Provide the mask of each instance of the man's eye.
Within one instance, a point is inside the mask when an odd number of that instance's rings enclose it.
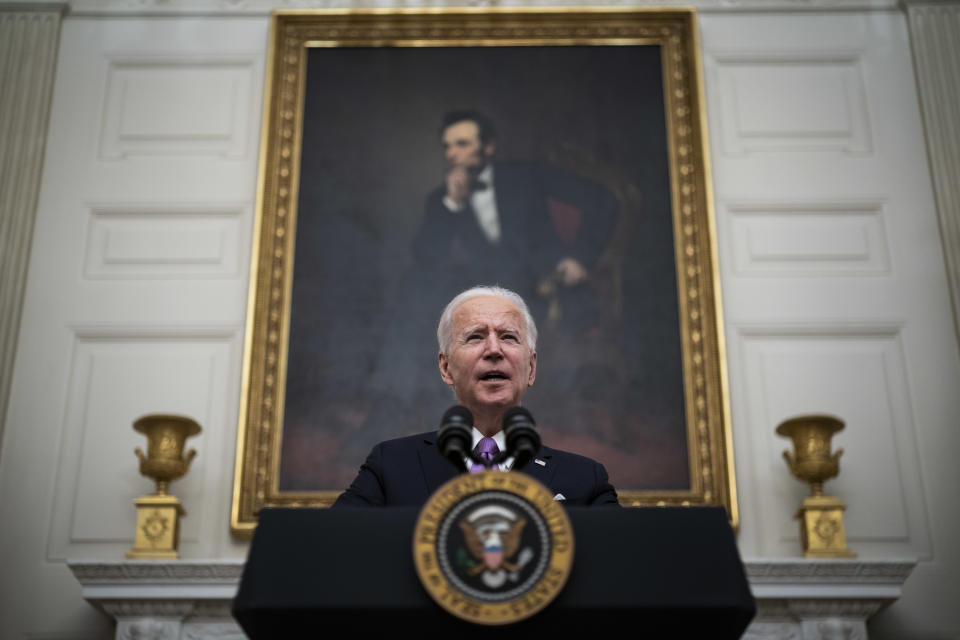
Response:
[[[518,342],[519,340],[518,336],[513,334],[507,334],[503,336],[503,340],[508,340],[514,342]]]

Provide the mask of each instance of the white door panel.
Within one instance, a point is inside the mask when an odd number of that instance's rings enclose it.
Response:
[[[189,514],[183,521],[181,553],[185,558],[242,555],[246,546],[230,540],[228,528],[257,163],[260,112],[268,20],[260,19],[70,19],[64,20],[43,178],[0,474],[0,517],[18,525],[0,530],[0,548],[18,551],[5,557],[5,573],[20,576],[15,593],[4,579],[0,610],[0,637],[19,637],[26,633],[81,634],[106,626],[79,595],[79,587],[64,564],[66,558],[119,559],[132,545],[135,522],[133,498],[153,491],[152,482],[139,475],[133,448],[146,446],[145,438],[132,430],[132,421],[145,413],[168,412],[188,414],[201,424],[204,432],[187,443],[199,451],[188,476],[171,484]]]
[[[955,579],[960,563],[955,541],[960,528],[955,492],[960,483],[954,454],[959,451],[960,365],[904,16],[891,12],[701,17],[719,246],[738,484],[742,517],[740,545],[746,555],[799,555],[799,524],[791,517],[806,491],[779,456],[793,444],[773,433],[778,423],[799,413],[834,413],[846,421],[846,429],[834,438],[834,447],[844,447],[839,478],[828,482],[825,489],[848,502],[846,521],[849,546],[861,556],[913,556],[923,561],[907,584],[905,597],[880,621],[901,636],[904,628],[935,634],[960,629],[956,607],[930,607],[944,591],[960,598]]]

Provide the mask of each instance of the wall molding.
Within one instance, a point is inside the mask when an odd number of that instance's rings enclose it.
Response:
[[[823,588],[855,584],[876,586],[880,585],[895,586],[903,583],[915,567],[916,561],[909,559],[892,559],[880,562],[859,559],[824,561],[814,561],[803,559],[787,559],[779,558],[774,560],[768,559],[746,559],[745,564],[746,574],[753,588],[802,583],[806,586],[815,586]],[[897,591],[890,591],[893,596]]]
[[[93,16],[130,15],[151,16],[205,16],[214,15],[267,16],[274,9],[404,9],[411,5],[400,0],[361,0],[352,2],[348,0],[73,0],[68,3],[70,15]],[[702,12],[731,13],[753,11],[780,11],[789,12],[870,10],[887,11],[899,8],[899,0],[621,0],[604,4],[619,9],[627,7],[693,7]],[[430,4],[431,8],[464,7],[484,9],[495,7],[584,7],[584,0],[508,0],[503,2],[496,0],[442,0]],[[23,5],[22,1],[11,4]]]
[[[810,200],[728,201],[720,206],[728,213],[724,218],[727,231],[726,235],[734,271],[738,277],[814,277],[889,276],[891,271],[884,198],[844,201]],[[784,238],[771,251],[765,233],[774,238]]]
[[[43,165],[43,159],[55,74],[61,22],[64,4],[45,3],[33,6],[23,3],[8,5],[0,4],[0,102],[0,236],[0,444],[2,440],[16,352],[33,230]]]
[[[960,183],[955,179],[960,173],[960,67],[957,63],[960,59],[960,2],[953,0],[939,2],[904,0],[908,19],[915,71],[924,125],[924,129],[945,258],[948,282],[953,304],[955,329],[960,337]]]
[[[866,620],[901,596],[903,584],[917,563],[911,559],[814,560],[802,558],[744,559],[745,570],[759,611],[743,637],[753,640],[770,640],[788,638],[816,640],[832,637],[866,638]],[[128,638],[149,630],[154,638],[231,639],[244,637],[230,614],[229,601],[236,595],[244,565],[243,559],[168,562],[68,561],[68,566],[82,586],[83,598],[118,621],[116,638]],[[828,635],[836,630],[846,634],[841,636]]]
[[[181,525],[180,542],[186,548],[199,546],[216,524],[210,510],[213,497],[201,488],[211,480],[210,470],[215,468],[220,439],[231,430],[230,421],[226,422],[221,408],[233,351],[240,329],[217,326],[152,326],[106,325],[74,327],[74,345],[68,368],[67,393],[55,477],[55,493],[49,520],[46,555],[48,561],[62,561],[71,555],[123,552],[134,513],[130,504],[141,490],[149,491],[151,483],[136,472],[135,461],[103,468],[94,460],[95,452],[102,454],[117,442],[133,442],[140,439],[128,426],[138,416],[153,412],[173,412],[194,417],[205,429],[195,445],[206,458],[202,471],[194,463],[192,473],[173,490],[194,515]],[[190,393],[181,393],[179,403],[166,396],[147,391],[171,376],[157,372],[171,368],[190,381]],[[107,400],[103,400],[103,389],[130,385],[132,380],[140,381]],[[96,517],[91,515],[91,506],[108,494],[115,499],[107,506],[101,506]]]
[[[197,561],[159,562],[150,561],[104,562],[69,562],[71,569],[75,577],[85,586],[98,593],[102,590],[106,593],[113,588],[121,589],[145,584],[160,585],[202,585],[209,588],[226,587],[235,589],[239,582],[245,564],[243,560],[222,559],[214,561]],[[109,597],[121,597],[119,593]]]
[[[808,45],[786,49],[742,50],[713,49],[707,55],[718,90],[721,150],[726,156],[741,157],[767,153],[803,151],[836,152],[855,157],[873,156],[875,144],[867,102],[863,64],[864,51],[860,49],[842,50],[819,49]],[[826,110],[794,107],[818,92],[813,87],[820,87],[816,103],[824,106]],[[780,90],[770,92],[770,82],[784,82]],[[758,92],[769,94],[766,100],[758,100]],[[831,92],[825,92],[821,87],[832,86]],[[819,113],[809,120],[810,111]]]
[[[171,54],[143,52],[107,53],[107,76],[97,157],[102,161],[121,161],[138,156],[171,156],[190,157],[217,156],[229,160],[244,160],[255,146],[250,139],[250,114],[255,111],[259,97],[253,89],[258,55],[252,52]]]
[[[250,207],[245,204],[215,203],[170,203],[151,202],[132,204],[90,205],[87,238],[84,250],[83,277],[89,280],[190,280],[240,277],[242,258],[240,238],[246,236],[241,221]]]
[[[894,319],[884,322],[874,320],[838,319],[824,319],[807,322],[770,322],[728,321],[728,325],[739,335],[746,338],[772,338],[776,339],[787,338],[802,338],[809,337],[821,339],[858,339],[895,338],[899,336],[906,324],[906,320]]]

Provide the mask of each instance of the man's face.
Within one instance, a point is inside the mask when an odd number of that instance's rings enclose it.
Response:
[[[482,170],[494,151],[494,142],[489,142],[485,145],[480,142],[478,123],[468,120],[453,123],[444,130],[441,138],[447,163],[451,167],[463,167],[477,173]]]
[[[468,300],[457,307],[452,316],[452,340],[448,353],[439,354],[439,365],[443,380],[454,389],[458,402],[477,413],[490,408],[503,409],[519,405],[527,387],[533,384],[536,371],[536,354],[528,346],[524,319],[520,310],[511,301],[495,296],[483,296]]]

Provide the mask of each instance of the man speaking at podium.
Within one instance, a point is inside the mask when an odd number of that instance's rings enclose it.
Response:
[[[458,403],[467,409],[473,418],[472,434],[475,457],[491,460],[506,448],[502,422],[509,409],[520,406],[526,389],[534,384],[537,368],[536,327],[525,301],[515,292],[499,287],[475,287],[459,294],[446,306],[437,329],[439,348],[438,364],[442,380],[453,389]],[[421,434],[385,441],[374,447],[351,485],[332,506],[421,506],[434,491],[457,474],[457,468],[438,450],[436,430]],[[602,464],[585,457],[543,446],[522,471],[545,485],[568,505],[618,505],[617,495]],[[498,467],[508,471],[515,461],[508,457]],[[484,468],[477,463],[471,471]]]

